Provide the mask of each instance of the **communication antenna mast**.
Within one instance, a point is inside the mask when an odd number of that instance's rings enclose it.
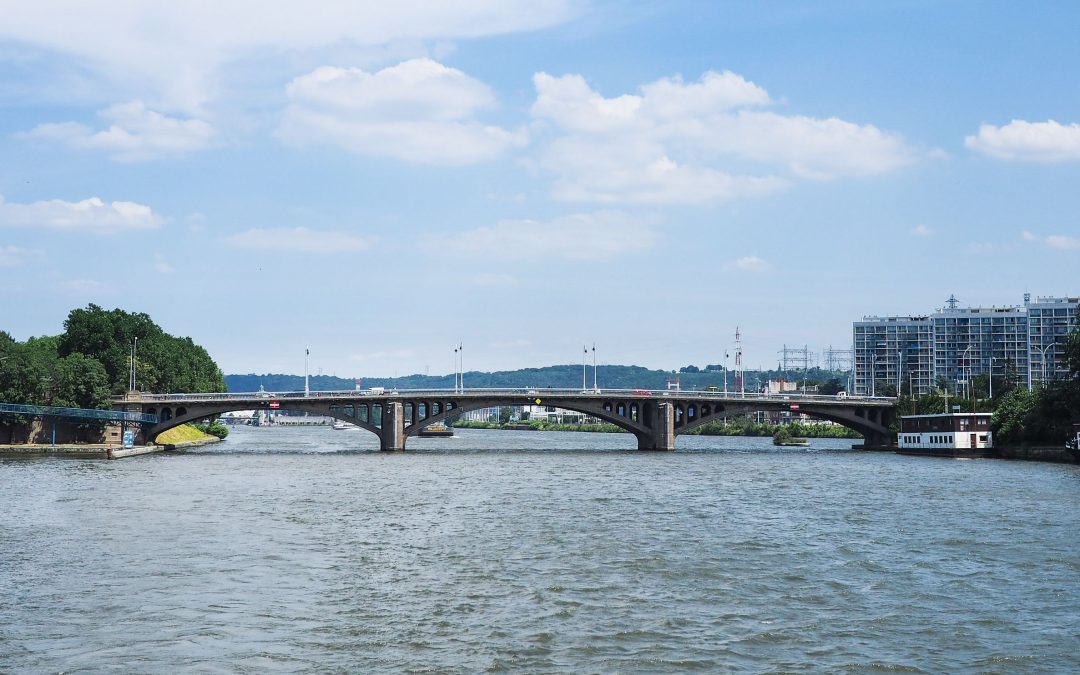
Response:
[[[737,326],[735,336],[735,377],[734,386],[735,390],[741,394],[745,392],[744,385],[744,374],[742,358],[741,332]]]

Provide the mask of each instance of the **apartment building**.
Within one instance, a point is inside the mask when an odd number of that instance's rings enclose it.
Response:
[[[1032,387],[1043,381],[1064,376],[1067,372],[1064,351],[1065,339],[1076,323],[1080,297],[1040,297],[1033,301],[1026,293],[1023,305],[1004,307],[960,307],[955,297],[950,297],[944,308],[926,316],[867,317],[853,323],[854,373],[853,393],[860,395],[882,395],[885,390],[925,394],[943,385],[956,394],[969,395],[973,377],[990,375],[990,384],[1000,386],[1011,379],[1021,386]]]

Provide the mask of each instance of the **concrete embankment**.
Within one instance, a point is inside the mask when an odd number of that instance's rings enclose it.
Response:
[[[60,445],[21,444],[0,446],[0,457],[54,457],[78,459],[115,459],[159,452],[169,449],[165,446],[156,445],[138,446],[126,449],[115,445],[64,444]]]
[[[65,444],[56,446],[35,444],[0,445],[0,457],[55,457],[79,459],[118,459],[167,451],[180,450],[221,442],[221,438],[210,438],[167,444],[139,446],[124,448],[113,445]]]
[[[1028,446],[1018,446],[1016,447],[999,447],[992,450],[992,456],[1001,459],[1035,461],[1062,463],[1080,464],[1080,451],[1064,447]]]

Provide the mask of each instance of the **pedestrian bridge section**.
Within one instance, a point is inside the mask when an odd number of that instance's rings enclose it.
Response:
[[[157,417],[157,424],[143,426],[144,442],[177,425],[236,410],[287,410],[328,416],[352,423],[379,436],[381,450],[404,450],[407,439],[428,425],[450,419],[470,410],[504,406],[545,405],[588,414],[618,426],[635,435],[641,450],[674,450],[676,437],[708,421],[760,411],[792,411],[839,423],[863,435],[868,448],[888,445],[889,429],[896,415],[894,398],[735,394],[649,390],[480,389],[463,390],[341,391],[312,392],[191,394],[131,394],[117,401],[115,408]]]

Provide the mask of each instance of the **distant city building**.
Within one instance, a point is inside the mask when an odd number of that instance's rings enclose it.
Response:
[[[1030,388],[1044,381],[1062,377],[1067,373],[1064,351],[1065,339],[1075,324],[1080,297],[1043,297],[1031,302],[1030,295],[1025,295],[1023,306],[1001,307],[959,307],[956,299],[951,296],[945,307],[927,316],[866,317],[853,323],[853,346],[854,356],[853,393],[860,395],[882,395],[884,387],[902,393],[926,394],[942,386],[954,392],[969,396],[973,379],[979,376],[989,377],[990,385],[1003,385],[1009,380]]]
[[[1068,371],[1064,350],[1067,336],[1077,321],[1077,309],[1080,305],[1080,297],[1038,297],[1034,302],[1026,301],[1028,316],[1028,357],[1027,365],[1028,381],[1034,384],[1063,377]]]
[[[929,317],[905,316],[888,317],[867,317],[853,324],[853,345],[854,357],[853,386],[856,395],[882,395],[877,386],[890,383],[898,390],[913,389],[915,393],[924,393],[930,390],[933,382],[932,329]]]

